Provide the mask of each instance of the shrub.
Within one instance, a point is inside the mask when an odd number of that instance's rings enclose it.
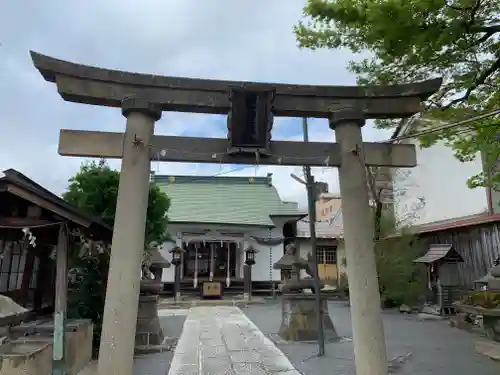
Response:
[[[463,304],[473,306],[477,306],[485,308],[500,308],[500,292],[486,291],[477,292],[471,293],[463,297],[460,301]]]

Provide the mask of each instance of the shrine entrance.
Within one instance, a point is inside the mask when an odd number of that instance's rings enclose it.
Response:
[[[116,374],[132,375],[139,286],[138,274],[142,264],[151,160],[176,162],[338,167],[352,320],[354,355],[357,375],[388,375],[388,366],[380,304],[380,297],[374,251],[372,210],[369,201],[366,167],[408,168],[416,166],[416,153],[414,145],[363,142],[361,129],[368,119],[390,119],[407,118],[421,111],[421,102],[439,90],[441,78],[416,83],[387,86],[320,86],[228,81],[149,75],[97,68],[60,60],[31,52],[34,65],[46,80],[56,84],[58,92],[66,101],[120,108],[127,120],[125,133],[71,130],[60,130],[59,154],[70,156],[122,159],[119,188],[115,220],[98,366],[98,375]],[[224,139],[162,136],[154,135],[155,124],[161,117],[163,111],[177,111],[227,115],[228,137]],[[272,141],[273,116],[326,118],[337,142],[310,142]],[[319,271],[314,266],[315,280]]]
[[[184,246],[185,251],[183,262],[183,280],[197,279],[200,281],[210,280],[210,279],[223,281],[227,278],[234,278],[238,277],[236,272],[237,254],[237,244],[229,242],[211,241],[205,241],[203,242],[192,242]]]

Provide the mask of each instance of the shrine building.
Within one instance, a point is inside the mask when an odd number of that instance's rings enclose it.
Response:
[[[272,182],[272,173],[265,177],[163,176],[154,176],[155,183],[169,196],[171,201],[168,230],[171,238],[170,243],[164,243],[164,250],[174,243],[186,251],[182,254],[181,277],[184,288],[192,284],[195,289],[204,281],[219,281],[228,288],[234,283],[241,283],[243,279],[244,251],[251,245],[257,252],[252,272],[252,280],[257,283],[268,283],[281,281],[281,271],[273,269],[273,265],[283,256],[285,246],[296,237],[296,222],[306,216],[306,212],[299,210],[297,203],[282,201]],[[174,267],[163,269],[162,280],[168,286],[174,283]],[[171,261],[171,254],[166,251],[161,252]]]

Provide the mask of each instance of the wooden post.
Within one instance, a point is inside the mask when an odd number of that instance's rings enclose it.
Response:
[[[26,241],[23,246],[21,256],[25,253],[25,264],[23,272],[23,276],[21,288],[22,298],[22,302],[25,307],[29,302],[29,289],[32,276],[33,272],[35,256],[33,247],[30,249],[29,245]]]
[[[67,375],[66,359],[65,355],[66,349],[65,345],[66,329],[67,301],[68,267],[68,235],[66,223],[62,223],[59,228],[58,241],[56,251],[56,272],[55,295],[54,320],[53,349],[52,375]]]
[[[251,301],[252,297],[252,284],[251,277],[252,279],[251,270],[252,266],[247,264],[244,264],[243,268],[244,278],[244,299],[248,301]]]
[[[44,286],[43,280],[44,280],[43,276],[47,267],[47,252],[46,248],[39,248],[39,261],[38,268],[35,281],[35,288],[33,302],[34,306],[34,310],[38,312],[42,309],[43,304]]]
[[[173,266],[175,267],[174,271],[174,302],[176,303],[180,301],[181,294],[180,281],[180,276],[181,264],[177,264]]]
[[[210,282],[213,281],[214,273],[214,257],[215,245],[214,243],[210,243],[209,248],[210,248],[209,271],[209,280]]]

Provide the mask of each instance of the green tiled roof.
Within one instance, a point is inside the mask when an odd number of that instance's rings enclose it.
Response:
[[[168,214],[170,223],[204,223],[261,226],[274,226],[270,216],[294,216],[301,217],[305,214],[298,210],[295,204],[281,200],[276,189],[272,184],[271,176],[265,177],[225,177],[203,176],[162,176],[158,175],[153,178],[163,192],[168,195],[171,201],[171,205]]]

